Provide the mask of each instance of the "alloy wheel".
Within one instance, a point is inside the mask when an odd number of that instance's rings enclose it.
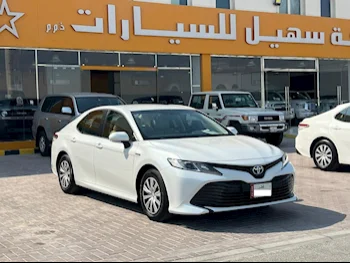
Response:
[[[63,189],[67,189],[70,187],[71,181],[72,170],[70,165],[68,161],[67,160],[63,160],[60,165],[59,170],[59,177],[61,186]]]
[[[331,165],[331,164],[333,160],[333,154],[331,149],[328,145],[322,144],[318,146],[315,152],[315,158],[318,165],[323,169],[324,169]]]
[[[156,215],[159,211],[161,207],[162,198],[161,191],[160,187],[156,179],[152,177],[149,177],[145,182],[143,186],[142,195],[142,200],[144,205],[148,212],[152,215]]]
[[[39,148],[41,152],[41,153],[45,152],[46,146],[46,141],[44,137],[45,136],[41,136],[39,142]]]

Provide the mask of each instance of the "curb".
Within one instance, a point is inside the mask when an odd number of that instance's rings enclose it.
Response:
[[[0,150],[0,156],[4,156],[17,155],[29,155],[39,153],[39,150],[34,148],[24,148],[26,149],[10,150]]]
[[[296,139],[297,135],[289,134],[285,134],[284,137],[287,138],[292,139]]]

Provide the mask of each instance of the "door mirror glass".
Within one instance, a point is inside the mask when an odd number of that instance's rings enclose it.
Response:
[[[130,139],[129,135],[125,132],[114,132],[109,136],[109,140],[115,143],[123,143],[126,148],[130,147]]]
[[[218,111],[219,109],[216,103],[212,103],[212,107],[214,111],[215,110]]]
[[[72,115],[73,113],[72,109],[69,107],[62,107],[61,113],[67,115]]]
[[[228,130],[235,135],[238,135],[238,132],[236,128],[232,127],[227,127]]]

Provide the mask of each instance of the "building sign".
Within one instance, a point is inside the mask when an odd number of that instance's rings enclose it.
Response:
[[[264,56],[309,57],[332,58],[350,58],[350,21],[338,19],[292,15],[249,12],[197,7],[159,4],[121,0],[98,1],[90,0],[33,0],[29,1],[21,0],[0,0],[0,20],[6,24],[0,26],[0,46],[15,47],[28,47],[91,50],[101,50],[139,52],[186,53]],[[7,16],[9,21],[5,21],[3,16]]]

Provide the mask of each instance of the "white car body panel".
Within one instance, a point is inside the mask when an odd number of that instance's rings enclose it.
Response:
[[[337,114],[350,107],[350,104],[346,104],[339,106],[332,110],[314,117],[306,119],[301,124],[306,124],[310,127],[306,128],[299,129],[298,135],[296,139],[296,148],[299,153],[304,156],[311,158],[312,144],[317,140],[321,138],[327,139],[331,141],[335,146],[337,150],[338,154],[339,162],[342,164],[350,164],[350,123],[348,123],[336,120],[335,118]]]
[[[56,167],[60,153],[65,152],[71,157],[76,183],[79,186],[137,203],[138,199],[136,182],[139,171],[146,165],[151,165],[159,171],[165,183],[169,200],[169,212],[174,214],[187,215],[199,215],[214,212],[230,211],[296,201],[296,196],[285,200],[248,206],[220,208],[204,208],[191,205],[191,201],[198,191],[210,182],[242,181],[250,184],[270,182],[277,176],[291,175],[295,176],[294,166],[290,163],[283,167],[281,162],[266,171],[264,178],[257,179],[247,172],[225,169],[218,169],[223,175],[221,176],[178,169],[170,165],[167,158],[173,158],[185,160],[222,164],[247,166],[264,165],[271,163],[283,157],[284,153],[280,149],[249,137],[241,136],[233,136],[158,140],[144,140],[132,116],[131,111],[154,110],[194,110],[188,107],[178,106],[144,105],[132,105],[128,106],[103,107],[86,112],[72,122],[57,134],[58,138],[54,140],[52,148],[52,170],[54,174],[58,174]],[[79,122],[91,112],[97,110],[112,110],[122,113],[127,119],[134,132],[137,141],[132,143],[131,148],[125,149],[122,143],[113,143],[107,139],[81,134],[76,127]],[[73,137],[77,142],[72,142]]]

